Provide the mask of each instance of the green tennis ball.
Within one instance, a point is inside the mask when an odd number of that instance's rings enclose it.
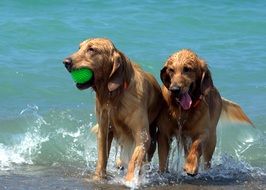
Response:
[[[82,69],[78,69],[71,71],[71,75],[74,81],[75,82],[79,84],[82,84],[87,82],[90,81],[93,75],[93,73],[90,69],[86,68],[80,68]]]

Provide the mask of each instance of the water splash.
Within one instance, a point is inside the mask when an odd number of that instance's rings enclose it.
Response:
[[[38,106],[34,105],[27,105],[27,107],[20,112],[17,118],[15,118],[12,123],[1,128],[2,132],[7,133],[6,135],[3,135],[3,142],[0,143],[0,170],[4,170],[12,169],[14,166],[23,164],[34,165],[49,165],[73,163],[78,165],[91,162],[90,158],[97,159],[97,157],[90,153],[96,148],[94,140],[95,138],[90,134],[89,129],[93,124],[91,120],[89,123],[84,122],[67,110],[63,111],[51,110],[51,112],[45,114],[41,114]],[[7,132],[2,131],[6,128]],[[88,118],[92,118],[91,114]]]
[[[59,166],[65,168],[73,167],[79,170],[81,177],[93,174],[95,170],[97,159],[97,150],[96,135],[91,133],[90,129],[93,125],[94,119],[94,115],[89,113],[88,115],[84,114],[84,110],[51,110],[50,112],[43,114],[38,106],[30,105],[21,111],[15,124],[19,123],[15,131],[11,131],[11,135],[0,143],[0,170],[12,170],[13,167],[24,165],[36,166],[40,165],[51,166]],[[155,152],[152,162],[143,166],[141,174],[132,183],[127,185],[132,189],[161,185],[190,183],[195,184],[220,184],[243,183],[247,181],[265,177],[265,168],[259,168],[252,165],[253,156],[259,153],[253,153],[254,148],[258,148],[260,155],[264,156],[265,134],[258,135],[254,132],[246,131],[240,128],[242,132],[240,132],[234,128],[229,127],[218,130],[218,140],[216,150],[212,162],[212,168],[207,171],[200,169],[199,174],[194,177],[187,176],[182,169],[184,161],[184,153],[177,140],[172,141],[172,146],[171,153],[169,157],[169,173],[163,174],[158,174],[158,156]],[[125,185],[124,176],[127,170],[117,170],[115,162],[120,152],[118,143],[113,143],[110,153],[107,167],[108,179],[107,183],[114,184]],[[8,126],[4,129],[9,129],[13,127]]]
[[[49,138],[48,136],[41,136],[40,132],[40,128],[44,125],[48,125],[48,124],[41,116],[37,114],[38,108],[37,106],[29,106],[28,104],[27,108],[23,109],[20,113],[22,117],[27,114],[29,114],[34,117],[33,118],[33,123],[28,122],[28,124],[30,123],[31,127],[28,128],[25,134],[18,134],[13,137],[14,141],[11,146],[6,145],[4,144],[0,144],[0,169],[9,169],[11,168],[13,164],[33,164],[34,155],[35,156],[41,153],[41,151],[42,143],[46,142],[50,139]]]
[[[194,177],[188,176],[182,169],[184,161],[184,153],[180,146],[177,139],[174,140],[171,145],[172,148],[170,152],[169,161],[169,173],[161,174],[158,173],[158,158],[154,159],[150,166],[150,170],[142,170],[144,171],[138,179],[138,180],[126,185],[132,189],[136,189],[147,186],[177,184],[204,184],[223,185],[246,184],[255,180],[264,180],[266,177],[265,168],[260,168],[252,166],[248,161],[247,156],[247,152],[255,145],[262,142],[262,136],[257,134],[259,132],[249,131],[251,129],[236,128],[238,129],[230,128],[220,128],[218,131],[218,140],[215,152],[212,161],[212,167],[208,170],[204,170],[201,164],[198,175]],[[231,134],[233,129],[238,132],[233,131],[234,138],[229,140],[223,136],[229,133],[228,129]],[[225,148],[232,148],[227,154],[224,149],[225,141],[231,145],[231,146]],[[113,180],[120,184],[124,184],[124,183],[116,179]]]

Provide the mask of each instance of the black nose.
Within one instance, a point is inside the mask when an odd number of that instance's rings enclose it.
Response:
[[[172,86],[174,87],[170,87],[169,89],[173,94],[175,96],[179,96],[181,91],[181,88],[177,86]]]
[[[63,62],[66,68],[69,72],[71,72],[73,64],[72,63],[72,59],[70,58],[66,58],[66,60],[65,58]]]

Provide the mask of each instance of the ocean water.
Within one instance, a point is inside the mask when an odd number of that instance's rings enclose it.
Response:
[[[81,91],[77,90],[70,76],[63,66],[62,60],[77,49],[80,42],[87,38],[98,37],[106,37],[111,39],[119,50],[141,65],[143,69],[153,74],[161,84],[159,73],[166,59],[173,53],[183,48],[190,48],[207,61],[212,73],[215,84],[223,96],[240,104],[257,128],[246,125],[219,123],[218,130],[218,141],[213,160],[213,168],[208,171],[201,170],[200,174],[193,178],[185,175],[182,171],[182,160],[174,147],[170,159],[171,170],[169,174],[158,175],[158,158],[156,154],[149,168],[143,174],[139,183],[133,184],[131,188],[137,187],[145,189],[195,189],[199,188],[206,189],[261,189],[266,188],[266,85],[266,1],[229,1],[196,0],[188,1],[156,1],[150,0],[140,1],[100,1],[78,0],[74,1],[52,0],[41,1],[35,0],[0,0],[0,7],[0,128],[0,189],[124,189],[123,172],[116,170],[113,163],[117,154],[114,142],[108,164],[109,179],[99,184],[91,180],[97,160],[97,148],[95,135],[90,132],[90,128],[96,124],[95,113],[95,93],[91,90]]]

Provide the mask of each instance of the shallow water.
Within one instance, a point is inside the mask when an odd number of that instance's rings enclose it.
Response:
[[[171,172],[162,176],[157,173],[159,159],[155,156],[149,168],[140,179],[140,188],[156,189],[196,188],[217,189],[227,188],[236,189],[265,189],[266,157],[266,123],[265,119],[266,113],[266,79],[265,75],[266,67],[265,41],[266,31],[266,2],[262,1],[245,2],[241,1],[225,1],[221,2],[211,1],[179,1],[175,2],[155,1],[130,2],[112,1],[96,1],[80,0],[74,1],[50,0],[41,2],[30,0],[13,1],[3,0],[0,3],[0,57],[1,61],[0,68],[0,189],[124,189],[123,172],[116,170],[113,164],[115,159],[115,146],[113,146],[110,160],[108,164],[109,180],[99,184],[91,181],[91,176],[95,169],[97,154],[95,135],[90,133],[90,128],[96,124],[95,113],[95,94],[91,90],[77,91],[71,78],[63,66],[62,60],[78,48],[78,44],[84,39],[94,37],[107,37],[113,40],[116,46],[131,59],[139,63],[143,69],[152,73],[160,81],[159,74],[163,64],[169,55],[182,48],[189,48],[195,51],[206,60],[211,70],[215,84],[223,96],[240,104],[255,124],[256,128],[237,124],[220,123],[218,127],[218,141],[213,160],[213,168],[209,171],[201,171],[199,175],[193,178],[186,176],[182,171],[182,161],[173,147],[171,159]],[[137,182],[130,187],[138,187]]]
[[[77,167],[62,167],[54,166],[50,167],[36,166],[21,166],[10,171],[1,171],[0,184],[0,188],[3,189],[114,189],[123,190],[128,188],[121,179],[122,175],[109,176],[108,181],[95,182],[91,180],[92,177],[92,173],[86,172],[82,169]],[[179,174],[171,173],[160,175],[155,172],[149,172],[142,176],[141,185],[136,185],[131,186],[131,189],[137,188],[140,189],[167,189],[171,190],[176,188],[181,189],[260,189],[265,189],[266,185],[265,183],[266,177],[258,173],[252,173],[252,170],[241,171],[234,168],[229,169],[221,166],[217,166],[208,173],[203,173],[195,177],[186,176],[185,174],[180,176]],[[224,174],[218,174],[217,172],[220,172]]]

